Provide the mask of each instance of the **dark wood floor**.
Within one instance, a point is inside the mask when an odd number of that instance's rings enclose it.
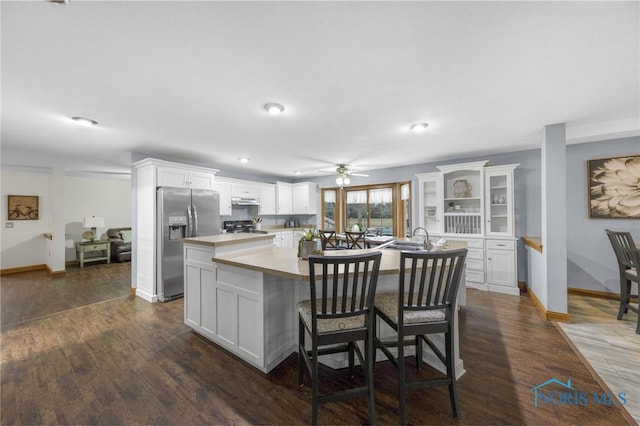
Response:
[[[297,387],[296,358],[292,355],[269,375],[262,374],[191,331],[183,323],[183,300],[153,304],[128,295],[130,264],[110,264],[68,269],[66,278],[49,279],[44,272],[32,272],[1,277],[1,379],[0,420],[2,424],[304,424],[310,421],[310,391],[308,386]],[[531,389],[553,377],[563,381],[569,378],[578,390],[591,393],[603,391],[552,324],[542,321],[527,296],[517,297],[467,290],[468,305],[461,314],[461,353],[467,373],[458,381],[462,419],[452,419],[446,387],[409,392],[407,420],[414,424],[626,424],[618,407],[593,404],[582,406],[567,405],[534,407]],[[375,374],[376,406],[379,424],[397,424],[395,369],[387,362],[379,362]],[[367,422],[367,408],[364,399],[322,405],[318,421],[323,424],[363,424]],[[345,375],[324,369],[328,388],[341,385]],[[435,374],[426,368],[419,375]]]

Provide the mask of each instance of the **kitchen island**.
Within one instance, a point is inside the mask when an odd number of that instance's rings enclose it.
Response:
[[[199,239],[188,239],[184,240],[185,266],[185,323],[195,331],[236,355],[265,373],[270,371],[297,350],[297,329],[298,325],[296,303],[309,298],[308,261],[298,259],[296,249],[274,247],[263,243],[263,239],[246,237],[239,241],[220,238],[204,237]],[[397,289],[400,252],[396,250],[383,250],[378,283],[378,291],[388,291]],[[344,354],[332,354],[319,359],[323,363],[334,368],[342,368],[348,364]],[[441,370],[445,368],[431,351],[425,351],[423,360]],[[458,354],[456,362],[456,373],[459,378],[464,372],[463,363]],[[381,335],[393,335],[386,325],[378,322]],[[334,255],[354,254],[368,250],[333,251]],[[459,303],[465,301],[463,282],[459,294]],[[381,355],[377,358],[383,360],[385,356]]]

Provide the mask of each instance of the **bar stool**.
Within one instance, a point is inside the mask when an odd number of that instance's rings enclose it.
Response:
[[[376,294],[375,309],[376,315],[389,325],[396,333],[396,339],[389,341],[383,341],[376,336],[376,344],[398,370],[399,424],[405,424],[406,415],[405,404],[405,394],[406,390],[443,385],[448,385],[451,403],[454,417],[459,417],[456,392],[455,361],[456,357],[454,341],[457,328],[455,321],[456,298],[463,271],[467,249],[460,249],[443,252],[402,251],[400,256],[399,291]],[[415,345],[416,363],[417,370],[422,368],[422,342],[427,344],[446,367],[446,378],[406,380],[404,367],[404,346]],[[427,335],[445,333],[445,353],[438,349]],[[389,347],[397,347],[397,358],[390,352]],[[414,339],[405,340],[405,336],[413,336]]]
[[[365,396],[368,398],[368,411],[370,425],[375,423],[375,409],[373,384],[374,340],[374,310],[373,306],[382,252],[355,255],[327,256],[309,255],[310,299],[299,302],[298,383],[302,387],[305,366],[311,377],[312,397],[312,424],[317,424],[318,405],[350,398]],[[320,355],[336,353],[348,352],[349,376],[353,378],[354,364],[354,353],[357,355],[365,377],[366,385],[319,395],[318,359]],[[311,350],[307,350],[304,337],[308,332],[311,338]],[[364,357],[356,342],[364,340],[365,353]]]

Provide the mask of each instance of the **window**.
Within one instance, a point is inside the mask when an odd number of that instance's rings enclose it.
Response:
[[[352,229],[355,224],[360,228],[382,235],[393,235],[402,237],[411,235],[411,221],[410,182],[396,183],[340,188],[331,188],[323,189],[323,223],[324,229],[334,229],[340,232],[345,229]]]

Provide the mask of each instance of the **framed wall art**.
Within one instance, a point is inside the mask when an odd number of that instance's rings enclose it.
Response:
[[[630,155],[632,156],[617,157],[602,159],[588,160],[587,165],[589,212],[589,218],[617,218],[640,219],[640,155]]]
[[[8,195],[8,214],[7,216],[8,220],[39,220],[39,196],[15,195]]]

